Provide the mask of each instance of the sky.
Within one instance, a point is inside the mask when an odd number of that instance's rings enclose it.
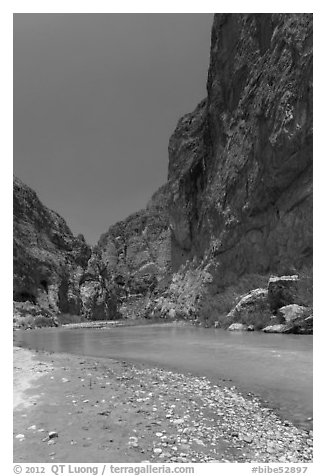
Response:
[[[168,141],[180,117],[194,109],[199,101],[205,97],[210,45],[210,34],[213,14],[180,14],[46,13],[14,13],[13,61],[14,109],[14,174],[35,190],[43,204],[62,215],[74,234],[83,233],[87,242],[93,246],[102,234],[113,224],[145,206],[151,196],[167,179],[168,161]]]

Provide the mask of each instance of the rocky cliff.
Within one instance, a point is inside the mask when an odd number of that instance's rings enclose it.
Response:
[[[96,250],[107,273],[112,277],[122,308],[128,316],[137,317],[137,300],[140,307],[144,306],[144,298],[164,291],[170,282],[171,274],[171,233],[167,206],[170,192],[169,186],[165,185],[160,188],[153,196],[145,209],[131,215],[124,220],[113,225],[100,238]],[[129,302],[133,308],[129,313],[128,308]]]
[[[116,304],[115,295],[111,292],[110,283],[106,281],[100,267],[94,264],[95,259],[90,248],[86,243],[82,235],[75,237],[68,227],[64,219],[55,212],[47,208],[42,204],[33,190],[21,182],[18,178],[14,178],[13,195],[14,214],[13,231],[14,278],[13,287],[14,309],[18,317],[27,314],[51,317],[61,313],[66,313],[76,315],[84,315],[90,318],[116,318]]]
[[[178,270],[181,265],[194,258],[209,266],[216,292],[235,282],[239,277],[247,273],[269,273],[284,274],[312,267],[312,14],[217,14],[214,18],[211,39],[211,51],[207,85],[207,96],[194,111],[180,120],[169,142],[169,181],[171,189],[169,208],[172,231],[172,262],[174,270]]]

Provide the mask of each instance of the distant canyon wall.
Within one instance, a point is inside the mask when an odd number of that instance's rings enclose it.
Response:
[[[48,315],[62,313],[81,315],[94,319],[101,318],[114,319],[118,316],[116,297],[110,280],[103,271],[101,266],[92,254],[91,248],[86,244],[82,235],[75,237],[62,217],[42,204],[33,190],[15,177],[13,188],[14,219],[13,224],[13,254],[14,258],[13,269],[13,298],[16,303],[28,302],[39,308],[41,313]],[[15,309],[23,309],[17,303]]]

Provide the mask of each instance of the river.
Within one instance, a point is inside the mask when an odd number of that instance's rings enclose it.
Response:
[[[107,329],[90,329],[46,328],[28,331],[15,331],[14,336],[15,345],[40,350],[69,353],[88,356],[103,357],[139,362],[171,369],[180,372],[206,376],[212,380],[225,385],[234,385],[241,391],[246,393],[251,392],[257,395],[282,416],[303,427],[310,427],[313,407],[312,388],[313,343],[312,336],[266,334],[257,332],[232,332],[219,329],[208,329],[159,325],[145,325],[130,327],[119,327]]]

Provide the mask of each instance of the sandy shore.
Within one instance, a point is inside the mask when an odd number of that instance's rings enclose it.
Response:
[[[82,357],[72,355],[37,352],[14,348],[14,462],[176,462],[312,462],[312,432],[299,429],[289,422],[280,420],[270,409],[262,407],[257,399],[244,397],[233,388],[220,387],[212,383],[206,378],[180,374],[165,370],[106,359]]]

